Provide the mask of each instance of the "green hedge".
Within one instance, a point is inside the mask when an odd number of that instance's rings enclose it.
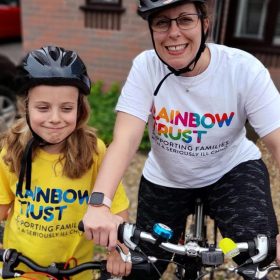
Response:
[[[116,118],[115,108],[120,92],[120,86],[116,83],[112,85],[108,92],[103,92],[102,85],[103,87],[103,81],[98,81],[92,86],[91,93],[89,96],[89,100],[92,111],[90,117],[89,124],[97,129],[98,136],[108,145],[112,141],[114,122],[115,124],[115,116]],[[147,130],[146,129],[141,143],[139,149],[144,152],[148,151],[150,147]]]

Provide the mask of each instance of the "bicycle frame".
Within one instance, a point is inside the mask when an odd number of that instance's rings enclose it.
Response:
[[[197,198],[195,202],[194,214],[191,215],[192,221],[192,225],[191,223],[187,229],[186,227],[186,232],[184,242],[194,241],[195,242],[202,246],[208,246],[207,229],[207,220],[206,222],[207,215],[205,215],[204,206],[203,202],[201,198]],[[176,268],[175,274],[178,279],[190,280],[194,280],[203,275],[204,274],[203,269],[204,267],[200,259],[196,259],[188,257],[182,257],[184,258],[183,262],[185,263],[185,270]],[[213,234],[214,234],[214,244],[215,248],[217,244],[217,235],[218,229],[214,220]],[[214,280],[214,270],[212,270],[209,279]]]

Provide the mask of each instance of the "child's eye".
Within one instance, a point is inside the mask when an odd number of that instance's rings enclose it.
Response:
[[[73,110],[73,107],[64,107],[61,109],[65,112],[69,112]]]
[[[48,107],[46,106],[37,106],[37,109],[42,112],[49,110],[48,109]]]

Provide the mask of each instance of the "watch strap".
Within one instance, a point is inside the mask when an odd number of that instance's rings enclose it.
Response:
[[[111,208],[112,202],[112,200],[104,195],[103,202],[103,204],[109,208]]]
[[[100,192],[92,192],[89,198],[89,199],[88,203],[93,206],[100,206],[104,205],[108,207],[109,208],[111,208],[112,202],[110,198],[106,197],[104,193]]]

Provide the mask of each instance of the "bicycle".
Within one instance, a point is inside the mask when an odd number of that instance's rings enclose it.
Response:
[[[123,260],[131,262],[133,270],[140,271],[144,280],[146,275],[150,274],[153,268],[160,274],[156,267],[155,263],[159,261],[175,262],[173,259],[169,260],[161,260],[151,256],[146,256],[138,245],[140,240],[154,244],[167,251],[180,256],[186,256],[200,260],[202,267],[212,267],[216,268],[224,263],[224,254],[232,256],[244,252],[249,252],[251,256],[246,262],[239,266],[231,269],[234,272],[242,276],[246,276],[251,280],[262,279],[273,270],[280,270],[276,264],[271,264],[265,268],[261,268],[260,264],[272,250],[275,250],[276,244],[275,240],[271,239],[264,235],[258,235],[254,240],[238,243],[232,243],[235,245],[223,250],[212,245],[205,244],[202,246],[198,244],[198,241],[188,241],[184,244],[173,244],[168,241],[172,234],[172,230],[166,226],[161,224],[155,224],[153,233],[142,231],[136,228],[135,224],[127,223],[122,223],[118,229],[118,237],[119,241],[125,244],[130,250],[126,255],[118,245],[117,249]],[[13,249],[0,249],[0,259],[3,263],[3,267],[1,273],[3,279],[9,279],[19,277],[26,273],[15,269],[21,263],[25,264],[34,271],[43,273],[53,280],[59,280],[79,273],[87,269],[104,270],[106,266],[106,261],[96,262],[89,262],[78,265],[73,268],[61,268],[61,264],[53,263],[46,267],[42,267],[20,253]],[[180,268],[178,273],[179,279],[191,279],[185,274],[187,265],[182,258],[182,263],[177,261],[176,265]],[[210,272],[206,272],[203,274],[197,275],[195,279],[201,279]],[[81,222],[78,229],[82,230],[83,226]]]

